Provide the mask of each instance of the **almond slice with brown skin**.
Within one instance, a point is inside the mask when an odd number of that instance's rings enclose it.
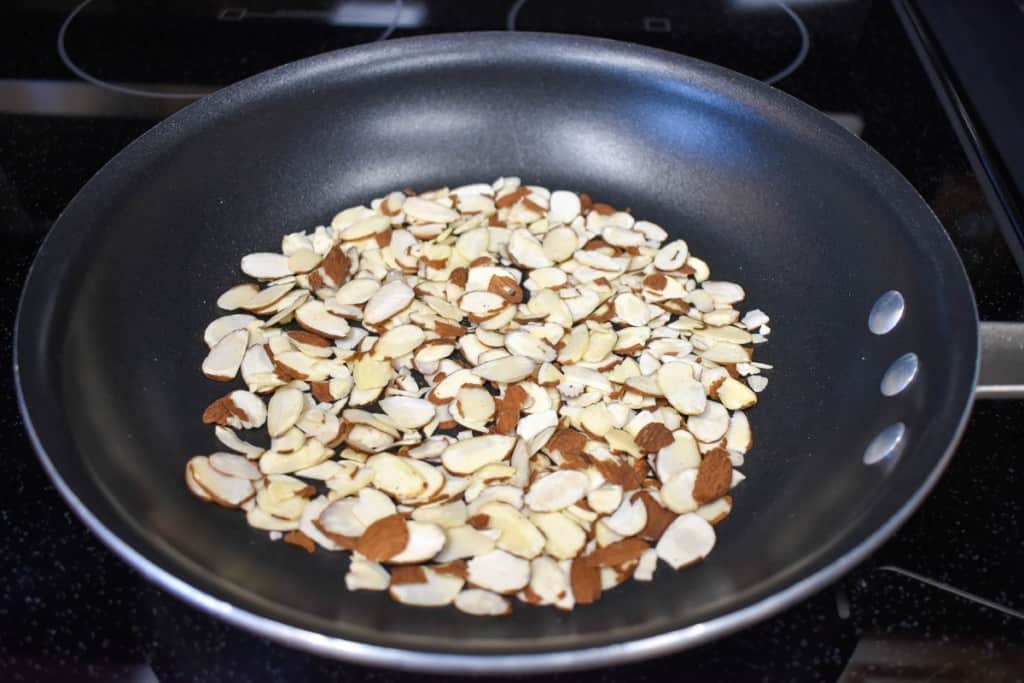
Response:
[[[349,333],[350,326],[345,319],[330,312],[324,303],[315,299],[302,305],[295,312],[295,321],[306,330],[331,339],[342,339]]]
[[[237,375],[247,348],[249,333],[244,329],[239,329],[227,334],[216,343],[205,358],[202,367],[203,374],[209,379],[224,382],[233,380]]]
[[[214,468],[210,463],[208,458],[193,458],[189,463],[192,480],[206,492],[210,499],[225,507],[237,507],[254,496],[256,491],[250,479],[227,475]]]
[[[258,318],[249,314],[233,314],[217,318],[208,325],[204,332],[204,341],[209,348],[213,348],[216,344],[228,334],[240,330],[245,330],[249,325],[258,321]]]
[[[383,285],[365,304],[363,322],[371,324],[376,324],[386,321],[407,307],[412,301],[415,295],[414,291],[404,282],[400,280],[396,280]]]
[[[283,387],[275,392],[268,402],[267,411],[267,429],[270,436],[275,438],[283,435],[297,423],[305,407],[305,401],[303,392],[297,389],[289,387]]]
[[[210,466],[224,475],[256,481],[262,479],[263,475],[258,467],[245,457],[243,456],[231,453],[218,452],[210,455],[208,459]]]
[[[395,564],[419,563],[431,560],[440,552],[446,541],[446,536],[443,529],[435,524],[415,521],[407,521],[406,525],[409,533],[409,539],[407,544],[401,552],[390,558],[389,562]]]
[[[405,214],[414,220],[426,223],[448,223],[456,220],[460,216],[457,212],[436,202],[414,196],[406,198],[402,208]]]
[[[398,570],[393,571],[389,594],[395,601],[408,605],[424,607],[436,607],[450,604],[454,601],[464,585],[465,581],[457,576],[441,574],[428,568],[410,567],[422,574],[423,581],[413,582],[398,581]]]

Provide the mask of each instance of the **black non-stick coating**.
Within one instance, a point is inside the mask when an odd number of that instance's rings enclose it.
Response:
[[[149,576],[195,603],[250,628],[317,651],[395,666],[522,671],[636,657],[694,644],[774,612],[835,577],[883,540],[924,496],[951,450],[970,405],[977,361],[976,313],[964,272],[941,226],[904,179],[866,146],[809,107],[734,73],[658,51],[613,42],[551,35],[470,34],[401,40],[332,53],[274,70],[215,94],[160,124],[110,162],[78,195],[49,234],[26,285],[17,334],[16,367],[26,416],[44,462],[76,509],[103,538]],[[718,527],[718,545],[704,564],[676,573],[661,564],[653,583],[631,582],[571,613],[525,607],[504,620],[398,606],[381,594],[344,591],[345,557],[323,552],[308,556],[247,527],[241,514],[201,503],[188,493],[181,478],[187,457],[219,448],[199,414],[225,387],[201,377],[202,333],[221,290],[240,281],[239,258],[250,251],[278,249],[282,234],[326,223],[337,210],[405,186],[422,189],[492,179],[505,173],[548,187],[578,190],[660,224],[713,266],[713,276],[745,284],[749,305],[771,313],[772,339],[758,354],[776,367],[760,404],[750,412],[756,444],[743,469],[750,479],[735,491],[735,512]],[[869,333],[866,316],[879,295],[895,288],[906,298],[905,320],[886,337]],[[907,424],[906,447],[895,461],[866,467],[861,456],[872,437],[895,421]],[[909,350],[920,355],[920,373],[906,393],[885,399],[878,388],[886,366]],[[534,657],[445,658],[423,653]],[[372,646],[417,650],[402,655]]]

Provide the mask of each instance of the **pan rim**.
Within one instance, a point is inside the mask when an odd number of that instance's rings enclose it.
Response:
[[[21,359],[39,352],[28,343],[24,317],[34,290],[41,286],[39,273],[58,232],[64,230],[65,209],[50,228],[34,259],[23,286],[13,333],[13,364],[17,402],[32,446],[51,481],[74,512],[100,540],[143,576],[186,603],[248,631],[314,654],[365,664],[403,670],[461,674],[500,674],[579,670],[640,660],[694,647],[760,622],[832,583],[862,561],[894,533],[918,507],[941,476],[963,434],[974,403],[980,361],[976,303],[962,263],[945,230],[939,231],[956,256],[960,271],[952,275],[963,280],[970,295],[976,353],[969,387],[953,437],[931,471],[885,522],[836,559],[786,587],[738,609],[700,623],[621,642],[535,653],[490,654],[441,652],[379,645],[320,633],[241,608],[196,587],[159,564],[111,530],[89,509],[59,472],[43,444],[27,403]],[[741,74],[705,62],[657,49],[606,39],[556,34],[493,31],[411,37],[329,52],[265,71],[213,93],[157,124],[108,161],[68,204],[73,205],[91,183],[128,150],[169,121],[177,125],[237,96],[243,89],[313,66],[326,68],[341,56],[368,58],[399,43],[411,45],[459,42],[506,40],[536,41],[566,48],[604,48],[665,65],[666,59],[708,78],[739,82],[744,92],[768,87]],[[830,127],[843,140],[854,136],[801,101],[775,89],[773,106],[799,110],[800,115]],[[857,140],[865,152],[879,160],[913,192],[911,184],[875,150]],[[942,226],[928,204],[920,199],[931,220]]]

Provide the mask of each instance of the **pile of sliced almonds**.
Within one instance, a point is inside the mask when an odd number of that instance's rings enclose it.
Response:
[[[239,284],[220,295],[218,306],[230,312],[207,326],[204,375],[226,383],[240,375],[248,389],[231,391],[208,407],[203,416],[227,451],[191,458],[184,473],[188,487],[201,499],[244,510],[249,524],[306,549],[353,552],[345,583],[350,590],[386,590],[400,603],[424,606],[452,605],[472,615],[503,615],[511,610],[509,598],[564,609],[591,602],[630,577],[651,581],[659,558],[677,570],[702,560],[715,546],[715,527],[731,510],[729,491],[745,477],[738,470],[753,442],[746,413],[767,383],[752,351],[770,333],[767,314],[735,309],[746,295],[737,283],[710,280],[709,266],[659,226],[576,193],[523,185],[508,176],[495,182],[420,193],[399,192],[337,213],[330,225],[284,236],[280,253],[254,253],[242,258],[241,269],[260,283]],[[238,432],[265,428],[270,446],[257,445]]]

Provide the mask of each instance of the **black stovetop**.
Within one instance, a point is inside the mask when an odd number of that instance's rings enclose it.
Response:
[[[644,43],[713,61],[775,84],[843,122],[907,176],[945,224],[967,267],[983,319],[1024,320],[1024,287],[983,190],[949,124],[896,11],[888,2],[863,0],[792,0],[787,8],[771,0],[706,0],[683,2],[636,0],[602,8],[598,3],[507,0],[353,0],[296,3],[195,0],[188,2],[97,2],[78,15],[67,32],[66,51],[75,64],[97,77],[149,90],[205,91],[293,59],[380,38],[444,31],[517,29],[582,33]],[[881,550],[835,585],[776,617],[705,647],[653,661],[595,672],[588,680],[939,680],[1002,681],[1024,676],[1024,574],[1022,478],[1017,450],[1024,441],[1024,402],[978,403],[955,459],[926,503]],[[42,473],[17,415],[11,375],[0,375],[0,432],[5,442],[0,503],[0,680],[422,680],[426,677],[372,670],[300,653],[242,632],[183,604],[147,582],[112,554],[74,517]],[[0,12],[0,224],[5,243],[0,255],[0,339],[8,358],[18,292],[36,249],[57,215],[89,176],[131,140],[188,100],[144,100],[78,84],[55,50],[57,32],[73,2],[19,2]]]

